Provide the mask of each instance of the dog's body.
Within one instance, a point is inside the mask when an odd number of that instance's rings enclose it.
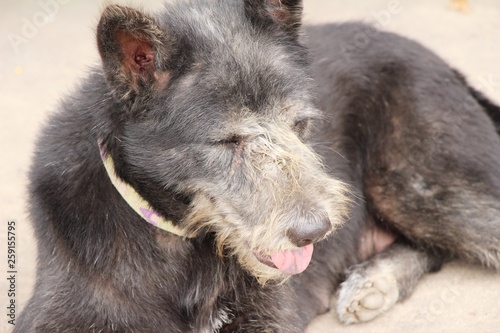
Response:
[[[328,310],[329,298],[343,280],[336,310],[342,321],[349,323],[369,320],[409,295],[423,273],[438,269],[443,262],[454,257],[500,270],[500,138],[491,119],[499,119],[500,109],[469,87],[463,78],[432,53],[412,41],[359,24],[327,25],[307,28],[305,39],[313,60],[309,68],[305,49],[299,43],[300,1],[228,0],[169,5],[156,20],[128,8],[108,6],[98,26],[98,44],[104,66],[94,70],[76,94],[62,105],[62,111],[53,117],[40,140],[31,176],[31,208],[39,243],[38,278],[34,294],[13,332],[302,332],[313,317]],[[129,184],[161,216],[173,221],[174,229],[165,231],[146,223],[127,203],[127,194],[119,194],[102,162],[112,157],[117,177]],[[308,263],[313,242],[315,247],[311,265],[299,275]],[[311,147],[321,156],[322,166]]]

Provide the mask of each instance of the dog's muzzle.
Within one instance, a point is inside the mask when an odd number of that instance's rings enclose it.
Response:
[[[314,248],[313,243],[324,237],[331,230],[331,224],[329,220],[325,219],[319,225],[305,224],[299,226],[288,230],[287,235],[291,242],[299,247],[297,249],[278,252],[273,252],[268,255],[256,254],[257,259],[262,263],[271,267],[276,268],[286,275],[292,275],[301,273],[307,268],[312,258]]]

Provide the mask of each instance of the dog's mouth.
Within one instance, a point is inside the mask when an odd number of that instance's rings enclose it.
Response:
[[[269,254],[254,253],[255,257],[262,263],[270,267],[275,268],[279,270],[283,273],[289,275],[299,274],[305,270],[308,266],[311,260],[314,247],[310,244],[293,250],[289,250],[278,252],[273,252]]]

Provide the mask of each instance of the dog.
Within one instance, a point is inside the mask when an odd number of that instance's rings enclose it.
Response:
[[[302,332],[314,317],[329,310],[330,296],[338,291],[337,314],[344,324],[370,321],[410,295],[421,277],[454,258],[495,270],[500,270],[500,108],[470,86],[463,76],[430,51],[410,40],[357,22],[301,27],[302,2],[298,0],[192,0],[166,4],[164,11],[156,15],[117,5],[106,6],[97,27],[97,45],[102,61],[61,105],[41,134],[30,173],[30,209],[38,242],[37,285],[15,328],[14,333],[135,332]]]

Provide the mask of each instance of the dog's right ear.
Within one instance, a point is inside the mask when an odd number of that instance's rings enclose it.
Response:
[[[170,72],[168,68],[169,59],[172,52],[171,48],[173,43],[170,36],[156,23],[154,19],[134,9],[116,5],[107,6],[102,15],[97,28],[97,43],[106,79],[115,96],[120,99],[127,100],[143,94],[158,91],[167,85],[170,78]]]
[[[254,25],[267,28],[270,27],[277,27],[282,29],[295,39],[298,35],[301,24],[302,14],[303,9],[302,0],[244,0],[245,12],[247,16]]]

